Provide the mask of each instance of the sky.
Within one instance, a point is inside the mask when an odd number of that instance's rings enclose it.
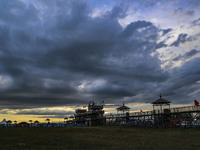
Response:
[[[143,1],[133,0],[26,0],[0,0],[0,121],[4,118],[12,120],[22,121],[35,120],[43,121],[47,118],[57,121],[74,114],[75,109],[81,108],[92,100],[96,102],[104,100],[106,113],[116,112],[116,108],[124,103],[131,108],[131,111],[136,111],[142,109],[152,109],[151,102],[159,98],[161,92],[164,99],[171,101],[173,106],[178,106],[193,105],[194,99],[200,100],[200,0],[147,0]]]

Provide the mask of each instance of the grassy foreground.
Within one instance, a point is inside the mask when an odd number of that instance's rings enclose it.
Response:
[[[11,150],[27,150],[31,149],[44,150],[103,150],[139,150],[149,149],[158,150],[185,150],[200,149],[200,129],[169,128],[165,129],[157,128],[136,128],[114,127],[69,127],[67,128],[0,128],[0,149]]]

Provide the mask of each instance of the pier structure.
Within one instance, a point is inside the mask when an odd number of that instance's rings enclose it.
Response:
[[[75,112],[74,116],[75,118],[75,123],[78,124],[85,124],[86,122],[86,115],[87,117],[86,111],[88,110],[84,109],[77,109]]]
[[[160,98],[150,104],[153,104],[153,114],[154,124],[157,125],[169,125],[170,119],[170,104],[171,102],[167,100],[163,99],[161,93],[160,94]],[[155,113],[155,107],[157,106],[161,108],[156,110],[159,112],[157,113]]]
[[[100,126],[105,124],[105,119],[104,114],[103,105],[96,104],[93,102],[94,103],[89,103],[88,106],[88,110],[84,109],[78,109],[76,110],[74,115],[75,117],[75,124],[82,124],[82,125],[84,124],[88,126]]]
[[[120,125],[141,126],[169,126],[173,127],[174,126],[199,126],[200,128],[200,106],[195,104],[196,105],[191,106],[179,107],[171,108],[170,104],[171,102],[162,98],[162,96],[160,93],[160,98],[151,103],[153,105],[153,109],[151,110],[145,111],[129,112],[130,108],[123,103],[123,105],[117,108],[116,107],[117,113],[115,114],[108,114],[104,115],[103,105],[98,103],[99,104],[95,104],[93,100],[93,102],[88,104],[88,109],[77,109],[75,114],[75,118],[74,120],[75,124],[83,124],[89,126],[113,125]]]
[[[124,124],[129,122],[129,112],[130,108],[126,106],[125,105],[123,101],[123,105],[117,108],[116,107],[117,112],[117,116],[116,118],[114,114],[114,117],[111,113],[109,117],[106,117],[106,120],[108,125],[117,124]],[[119,113],[122,112],[122,114]],[[121,117],[124,116],[126,117]]]
[[[153,106],[153,110],[147,111],[129,112],[128,115],[124,113],[118,114],[120,113],[114,114],[108,114],[105,116],[108,125],[124,125],[143,126],[172,126],[170,127],[177,126],[200,126],[200,106],[195,106],[197,105],[192,106],[188,106],[182,107],[171,108],[170,105],[171,102],[162,98],[162,95],[160,95],[160,99],[156,100],[157,101],[152,102]],[[155,108],[158,106],[160,108]]]
[[[104,114],[103,105],[97,105],[94,103],[90,104],[88,106],[88,111],[85,113],[87,114],[86,119],[86,124],[89,126],[100,126],[105,124],[105,119],[103,115]]]
[[[129,112],[130,108],[126,106],[125,105],[123,101],[123,105],[117,108],[116,107],[117,113],[119,112],[123,112],[124,115],[124,112]]]

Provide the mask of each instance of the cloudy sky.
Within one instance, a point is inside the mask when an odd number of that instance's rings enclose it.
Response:
[[[134,110],[141,108],[147,109],[150,103],[158,98],[161,92],[164,99],[170,100],[175,105],[193,105],[193,99],[200,100],[200,0],[175,0],[171,1],[165,0],[148,0],[144,1],[132,0],[29,0],[0,0],[0,119],[6,118],[10,119],[27,120],[28,118],[41,119],[48,117],[54,119],[73,114],[75,109],[80,108],[92,100],[99,101],[104,100],[106,105],[106,112],[111,112],[115,110],[116,106],[124,102]]]

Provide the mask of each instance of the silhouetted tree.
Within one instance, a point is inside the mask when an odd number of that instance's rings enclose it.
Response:
[[[10,120],[8,120],[7,123],[12,124],[12,121]]]
[[[67,123],[68,117],[65,117],[64,119],[64,123]]]
[[[47,122],[45,123],[50,123],[50,119],[47,118],[45,121]]]
[[[34,124],[39,124],[39,121],[36,120],[35,122],[34,120]]]

